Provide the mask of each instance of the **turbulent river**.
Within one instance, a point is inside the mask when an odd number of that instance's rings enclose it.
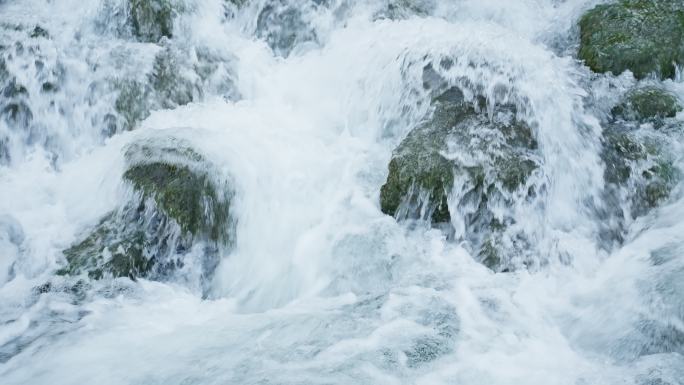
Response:
[[[4,116],[0,123],[0,384],[576,384],[684,385],[684,196],[676,184],[666,200],[649,212],[610,219],[606,212],[629,204],[625,195],[607,202],[602,141],[606,116],[621,96],[638,82],[631,74],[595,75],[576,58],[579,17],[602,0],[257,0],[251,1],[197,0],[155,1],[151,16],[133,7],[140,0],[0,0],[1,105]],[[382,212],[379,198],[395,148],[431,111],[425,68],[435,68],[440,81],[480,89],[491,106],[498,102],[514,104],[536,138],[538,167],[528,183],[538,186],[535,199],[521,195],[502,208],[526,237],[524,244],[501,243],[513,254],[526,251],[514,268],[492,270],[478,260],[455,211],[448,229],[419,220],[398,220]],[[83,240],[102,218],[132,198],[131,184],[121,178],[128,166],[127,152],[135,142],[190,146],[203,160],[198,168],[233,188],[229,211],[235,222],[219,231],[235,233],[230,246],[211,253],[197,246],[185,254],[182,268],[148,277],[91,277],[59,273],[67,264],[64,250]],[[658,83],[684,99],[684,84],[679,76]],[[681,154],[682,137],[667,138],[673,154]],[[167,12],[170,21],[148,21]],[[667,124],[679,124],[682,113]]]

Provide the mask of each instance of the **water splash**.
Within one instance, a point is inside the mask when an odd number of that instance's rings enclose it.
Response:
[[[127,1],[104,1],[81,5],[23,0],[0,3],[0,15],[15,21],[0,28],[8,43],[0,48],[5,115],[0,126],[0,377],[8,384],[33,383],[257,383],[584,384],[681,384],[683,340],[681,192],[678,186],[663,207],[621,223],[622,243],[606,245],[601,234],[606,208],[601,136],[611,107],[636,81],[628,75],[594,77],[572,58],[575,20],[598,1],[561,1],[545,0],[424,2],[389,1],[187,1],[174,8],[170,35],[156,40],[136,35]],[[526,235],[535,267],[497,275],[476,261],[459,239],[422,223],[399,223],[379,211],[378,197],[394,147],[432,111],[424,74],[429,65],[442,83],[485,97],[490,117],[498,104],[515,104],[518,117],[534,129],[541,167],[530,182],[541,192],[533,202],[515,196],[513,207],[501,207],[516,219],[516,231]],[[211,280],[192,274],[157,281],[121,278],[100,281],[53,275],[65,262],[63,252],[105,215],[131,199],[131,190],[122,177],[127,167],[125,150],[136,143],[171,139],[186,143],[205,158],[214,177],[234,183],[235,247],[223,253]],[[667,81],[665,87],[684,98],[681,81]],[[447,156],[464,156],[456,149]]]

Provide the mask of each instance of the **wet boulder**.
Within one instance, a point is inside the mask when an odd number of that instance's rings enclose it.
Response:
[[[579,56],[594,72],[601,73],[611,72],[617,75],[629,69],[639,80],[653,73],[662,78],[675,78],[675,64],[684,64],[684,5],[681,1],[661,0],[621,0],[613,3],[599,5],[585,13],[579,21],[580,39]]]
[[[120,125],[124,131],[131,130],[135,127],[137,123],[148,117],[152,108],[151,104],[152,90],[150,86],[144,82],[132,80],[122,80],[114,82],[114,88],[118,90],[118,95],[113,106],[121,121]],[[115,128],[114,132],[118,131]]]
[[[184,71],[184,67],[190,67],[180,57],[179,53],[167,48],[158,53],[155,59],[152,72],[149,77],[151,85],[156,94],[157,99],[161,107],[165,109],[178,107],[192,102],[197,99],[200,93],[200,88],[197,82],[199,77],[190,71]],[[190,74],[183,72],[190,72]]]
[[[33,114],[29,105],[27,88],[18,83],[14,76],[6,84],[2,91],[3,100],[0,103],[0,115],[12,128],[27,128],[31,123],[33,119]]]
[[[387,18],[395,20],[400,19],[405,19],[416,16],[423,17],[428,16],[433,13],[437,6],[437,2],[434,0],[391,0],[387,2],[386,8],[382,10],[375,16],[379,18]]]
[[[128,166],[122,178],[133,190],[132,198],[115,210],[107,214],[82,239],[63,251],[67,264],[59,273],[76,275],[85,274],[95,279],[106,277],[142,277],[161,280],[166,279],[189,264],[199,265],[202,277],[210,276],[218,262],[219,254],[232,246],[234,239],[234,222],[230,210],[232,191],[228,183],[215,180],[212,176],[211,167],[204,158],[185,143],[171,139],[162,142],[158,140],[133,144],[126,151]]]
[[[25,237],[23,229],[20,223],[12,216],[5,214],[0,214],[0,255],[4,256],[0,260],[0,288],[14,277],[14,265],[21,255],[23,244]]]
[[[155,43],[164,37],[171,38],[173,35],[173,22],[180,8],[180,4],[173,0],[130,0],[130,22],[132,26],[133,32],[140,41]]]
[[[634,218],[644,215],[665,201],[681,178],[681,173],[675,163],[675,157],[667,144],[669,139],[664,135],[647,129],[636,130],[622,125],[610,125],[604,130],[603,139],[603,149],[601,155],[605,165],[604,178],[606,182],[608,191],[615,195],[620,216],[628,215]],[[621,199],[626,201],[629,213],[623,213],[620,204]]]
[[[528,185],[528,179],[539,166],[537,144],[531,128],[515,117],[515,109],[511,106],[497,106],[493,114],[486,113],[486,104],[482,98],[467,100],[462,91],[454,86],[433,100],[434,110],[433,114],[411,131],[395,150],[389,165],[388,177],[380,192],[381,211],[400,219],[417,219],[429,221],[434,224],[451,222],[456,219],[466,240],[470,242],[475,252],[489,266],[498,270],[503,269],[498,251],[501,243],[495,240],[516,220],[510,215],[502,214],[498,207],[508,207],[535,194],[534,188]]]
[[[625,95],[624,100],[611,110],[614,118],[629,121],[645,122],[648,121],[656,121],[673,117],[683,109],[680,100],[672,93],[660,87],[654,86],[648,86],[635,89],[629,92]]]
[[[308,1],[301,4],[294,3],[284,0],[278,0],[267,3],[260,11],[257,20],[256,35],[265,41],[277,55],[287,57],[296,45],[307,42],[316,42],[317,38],[315,30],[310,19],[310,15],[318,9],[320,1]]]
[[[192,65],[182,58],[183,53],[170,47],[165,47],[155,57],[151,72],[139,79],[123,79],[113,81],[113,88],[119,92],[115,101],[114,108],[121,121],[120,126],[125,130],[131,130],[141,121],[147,118],[152,110],[174,108],[188,104],[201,98],[202,94],[201,76],[195,73]],[[211,68],[204,71],[210,73],[206,76],[213,74]]]

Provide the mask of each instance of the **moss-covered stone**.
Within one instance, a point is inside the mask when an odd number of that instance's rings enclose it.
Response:
[[[381,188],[381,210],[388,214],[403,217],[430,219],[434,222],[448,222],[450,217],[446,200],[454,185],[454,172],[469,179],[469,188],[481,190],[484,195],[493,189],[502,189],[512,192],[524,185],[528,177],[539,166],[529,156],[528,152],[537,146],[530,129],[520,121],[505,122],[491,121],[484,114],[477,111],[472,102],[467,102],[459,88],[452,88],[435,99],[435,110],[432,116],[409,134],[394,152],[389,168],[388,180]],[[475,166],[444,157],[450,140],[465,147],[476,156],[479,151],[487,155],[482,164]],[[494,137],[504,138],[499,144]]]
[[[434,112],[424,121],[411,131],[395,150],[389,165],[388,177],[380,192],[380,205],[383,212],[399,219],[420,219],[438,223],[450,222],[454,214],[465,224],[465,237],[481,260],[495,270],[500,270],[500,236],[514,220],[508,216],[503,218],[491,207],[512,206],[517,199],[525,199],[531,193],[527,187],[529,178],[538,167],[537,144],[530,126],[516,119],[514,107],[508,106],[495,106],[492,118],[486,113],[484,99],[467,100],[459,88],[454,87],[436,97],[433,102]],[[449,202],[449,196],[453,196],[453,202]]]
[[[379,17],[386,17],[392,19],[403,19],[415,16],[428,16],[436,9],[437,3],[433,0],[389,0],[386,9],[380,12]]]
[[[684,5],[681,1],[663,0],[622,0],[614,3],[600,5],[585,13],[579,22],[580,30],[580,40],[579,57],[595,72],[601,73],[610,72],[617,75],[629,69],[640,80],[653,72],[662,78],[673,78],[675,74],[675,63],[684,64]]]
[[[680,171],[675,166],[672,159],[665,156],[659,156],[654,161],[654,165],[641,173],[646,186],[639,186],[635,200],[635,208],[637,215],[649,209],[654,208],[667,199],[675,186],[681,177]]]
[[[122,277],[129,277],[133,278],[147,275],[153,265],[154,260],[145,254],[146,241],[144,232],[134,228],[129,229],[123,228],[114,214],[110,214],[102,220],[87,238],[63,251],[68,263],[66,267],[57,272],[61,274],[77,275],[86,272],[90,278],[100,279],[105,276]]]
[[[645,147],[637,139],[631,132],[619,130],[607,130],[604,134],[604,145],[602,153],[602,157],[606,166],[604,176],[607,183],[623,184],[627,182],[631,175],[632,166],[632,162],[643,159],[646,159],[647,155]]]
[[[152,72],[149,78],[157,100],[162,108],[173,108],[190,103],[195,99],[195,94],[199,93],[198,87],[189,79],[180,74],[181,69],[178,63],[178,59],[175,52],[168,48],[163,50],[156,56]]]
[[[612,111],[613,116],[618,119],[631,120],[642,122],[652,120],[674,117],[682,108],[681,104],[677,96],[659,87],[650,86],[635,89],[627,93],[623,101],[615,107]]]
[[[166,47],[155,56],[152,71],[140,80],[130,80],[114,81],[113,86],[119,93],[115,101],[115,109],[122,121],[123,130],[131,130],[141,121],[147,118],[153,109],[166,109],[175,108],[193,102],[202,95],[198,77],[191,73],[185,74],[180,62],[180,53]]]
[[[124,130],[132,130],[138,122],[143,120],[149,116],[151,107],[150,104],[151,91],[147,85],[141,82],[135,81],[124,81],[116,83],[115,87],[119,88],[119,94],[115,101],[115,109],[122,118],[124,122]]]
[[[204,253],[208,255],[205,267],[208,275],[217,263],[218,251],[233,244],[234,235],[234,222],[230,216],[231,192],[213,181],[209,176],[206,161],[192,149],[175,140],[171,140],[166,143],[137,143],[127,149],[126,156],[130,164],[123,177],[136,190],[135,198],[103,218],[97,226],[82,240],[63,251],[68,263],[59,273],[72,275],[86,273],[93,279],[128,276],[132,278],[141,277],[161,278],[184,264],[183,257],[197,243],[205,244]]]
[[[124,178],[132,183],[136,189],[142,192],[145,198],[149,197],[153,198],[161,209],[178,223],[183,231],[188,232],[196,236],[206,237],[213,241],[218,241],[226,223],[228,212],[227,204],[221,200],[218,193],[206,174],[192,170],[188,166],[158,162],[132,166],[124,173]]]
[[[499,173],[498,176],[504,189],[512,192],[524,185],[531,174],[538,166],[533,160],[525,158],[519,155],[515,154],[510,157],[497,159]]]
[[[402,204],[406,205],[408,210],[413,210],[413,213],[406,213],[401,216],[420,216],[421,200],[430,202],[425,214],[434,222],[446,222],[450,220],[447,201],[447,196],[453,185],[453,165],[437,151],[433,149],[426,149],[426,151],[416,156],[396,156],[390,161],[388,179],[381,189],[381,208],[384,213],[395,215]]]
[[[130,0],[130,16],[134,34],[142,41],[156,43],[163,37],[171,38],[173,34],[173,23],[179,7],[173,0]]]
[[[608,127],[604,132],[604,143],[601,156],[605,163],[604,177],[609,191],[626,197],[630,207],[631,216],[635,218],[644,215],[667,199],[681,177],[681,173],[675,164],[666,144],[666,139],[643,130],[631,130],[624,127],[614,125]],[[620,205],[620,198],[606,199]],[[617,214],[622,215],[622,209],[617,209]]]
[[[307,8],[315,9],[318,6],[316,1],[295,5],[283,0],[276,0],[267,4],[261,11],[257,19],[257,28],[256,32],[257,36],[265,40],[274,52],[281,56],[287,56],[297,44],[308,42],[314,42],[318,40],[315,31],[310,22],[306,21],[302,9]]]
[[[494,239],[490,238],[483,242],[480,248],[478,253],[478,257],[481,263],[493,270],[495,270],[500,266],[502,261],[501,255],[501,249],[497,247]]]

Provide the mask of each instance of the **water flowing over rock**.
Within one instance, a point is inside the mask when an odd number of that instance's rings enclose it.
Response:
[[[296,45],[306,42],[316,42],[316,35],[315,31],[305,19],[309,15],[308,12],[314,12],[314,8],[319,6],[317,1],[309,1],[299,4],[290,2],[286,0],[282,0],[266,4],[260,12],[257,21],[257,35],[266,41],[266,42],[278,55],[287,56]]]
[[[172,0],[130,0],[130,12],[131,22],[134,33],[141,41],[150,42],[157,42],[164,37],[171,38],[173,35],[173,22],[180,6],[179,2]]]
[[[485,264],[494,269],[503,269],[495,239],[515,218],[493,214],[497,205],[511,205],[516,193],[532,197],[536,194],[533,186],[527,186],[527,179],[538,167],[538,160],[535,156],[538,146],[531,128],[524,123],[516,120],[513,106],[498,106],[490,119],[487,113],[486,101],[479,97],[469,102],[459,88],[452,88],[435,98],[434,111],[430,117],[409,133],[396,150],[390,163],[387,182],[382,186],[380,198],[383,212],[401,219],[424,219],[436,223],[451,222],[451,216],[464,216],[467,235]],[[450,207],[449,198],[453,194],[457,200]]]
[[[217,96],[232,100],[238,99],[232,71],[233,58],[230,53],[205,46],[189,46],[183,41],[184,35],[177,35],[171,40],[164,35],[155,40],[149,51],[136,44],[124,48],[120,42],[108,46],[101,52],[92,48],[93,41],[77,39],[71,50],[57,50],[58,43],[42,25],[2,24],[0,28],[5,43],[0,46],[0,164],[22,161],[32,149],[40,148],[51,153],[55,164],[70,158],[74,152],[83,151],[118,133],[135,129],[154,110],[173,108],[203,100],[208,96]],[[116,35],[123,39],[137,39],[122,32]],[[136,2],[157,9],[153,2]],[[83,119],[74,120],[74,116],[82,116]]]
[[[202,157],[188,146],[175,140],[156,141],[134,143],[125,151],[129,165],[122,178],[132,185],[135,192],[133,198],[115,211],[105,215],[85,239],[63,251],[69,265],[60,273],[77,274],[85,273],[92,278],[101,278],[105,276],[162,279],[167,278],[190,262],[184,259],[184,255],[193,252],[193,247],[201,245],[201,275],[208,281],[221,255],[234,244],[235,219],[231,217],[230,208],[232,192],[228,186],[212,181],[208,173],[210,169]]]
[[[0,0],[0,385],[149,384],[180,385],[347,385],[351,384],[442,385],[684,385],[684,29],[684,1],[673,0]]]
[[[648,86],[630,91],[619,105],[612,109],[612,113],[614,117],[620,118],[628,121],[633,120],[641,122],[651,120],[675,117],[682,109],[681,103],[677,97],[671,93],[658,87]]]

